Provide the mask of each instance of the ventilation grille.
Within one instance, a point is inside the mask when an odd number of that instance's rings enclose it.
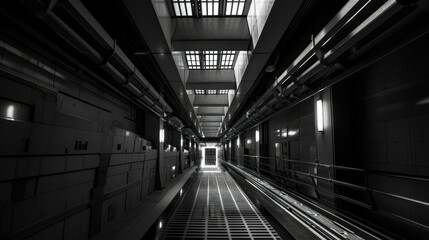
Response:
[[[164,239],[234,239],[238,238],[243,239],[281,239],[272,227],[257,209],[244,194],[232,178],[226,173],[213,171],[209,173],[207,172],[200,174],[200,176],[192,185],[170,220],[165,231]]]

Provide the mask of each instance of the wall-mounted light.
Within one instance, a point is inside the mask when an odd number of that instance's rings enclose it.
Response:
[[[292,130],[288,131],[288,133],[289,136],[293,136],[297,135],[298,131],[296,130]]]
[[[237,140],[237,147],[240,147],[240,137],[238,135]]]
[[[180,142],[180,146],[182,149],[183,145],[183,136],[181,136]]]
[[[247,142],[247,144],[251,144],[252,143],[251,139],[248,139]]]
[[[256,130],[255,135],[255,140],[258,144],[260,136],[259,135],[259,130]]]
[[[15,109],[13,105],[9,105],[11,106],[8,106],[6,114],[6,117],[11,120],[14,120],[14,113]]]
[[[317,127],[319,132],[323,132],[324,128],[323,113],[323,104],[322,100],[317,100],[316,105],[317,103]]]
[[[165,141],[164,136],[165,138],[164,133],[164,129],[161,129],[160,132],[160,142],[163,143],[164,143],[164,139]]]

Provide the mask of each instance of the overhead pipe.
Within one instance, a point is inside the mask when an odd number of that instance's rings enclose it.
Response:
[[[303,87],[308,80],[318,78],[342,68],[341,65],[336,64],[336,60],[371,32],[395,14],[399,12],[405,6],[393,0],[388,0],[379,6],[373,11],[361,22],[354,29],[346,29],[353,24],[357,24],[354,20],[360,18],[359,14],[365,13],[366,8],[375,8],[369,3],[372,1],[360,1],[354,0],[348,2],[325,27],[319,34],[314,37],[312,36],[311,42],[263,95],[248,112],[246,116],[242,116],[232,127],[241,131],[250,120],[249,116],[259,115],[263,119],[265,113],[281,101],[279,95],[286,100],[295,94]],[[351,31],[342,39],[336,43],[330,42],[340,31]],[[331,50],[324,53],[320,48],[331,45]],[[233,134],[230,130],[225,135]]]
[[[68,41],[101,67],[119,83],[127,89],[137,98],[138,102],[143,102],[145,106],[150,106],[162,115],[165,113],[171,113],[172,109],[156,91],[130,60],[116,43],[107,33],[83,5],[79,0],[61,1],[62,5],[82,26],[104,49],[111,51],[108,57],[104,57],[99,53],[87,42],[59,17],[51,11],[46,12],[45,18],[49,19],[48,23],[64,37]],[[122,66],[127,71],[127,77],[123,74],[110,63],[112,58]],[[134,80],[143,86],[143,91],[135,86],[132,82]]]

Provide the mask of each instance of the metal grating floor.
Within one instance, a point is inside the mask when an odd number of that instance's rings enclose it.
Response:
[[[245,195],[236,183],[227,172],[213,171],[213,169],[206,171],[202,169],[199,174],[197,181],[193,182],[188,191],[167,224],[165,231],[164,239],[281,239],[272,227],[253,204]]]

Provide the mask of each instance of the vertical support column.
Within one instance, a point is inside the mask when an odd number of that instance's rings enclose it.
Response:
[[[106,183],[108,166],[109,166],[110,154],[101,154],[99,160],[99,167],[96,171],[94,184],[94,188],[91,191],[91,197],[92,203],[90,209],[90,223],[89,236],[91,237],[95,235],[101,231],[103,201],[104,187]]]
[[[145,137],[153,142],[153,148],[158,149],[158,157],[156,165],[155,174],[155,189],[159,190],[165,187],[164,178],[164,171],[163,173],[164,165],[164,142],[163,140],[165,136],[161,136],[164,131],[163,126],[164,128],[164,123],[161,118],[148,112],[145,116]]]
[[[315,122],[315,131],[317,151],[317,162],[325,164],[334,164],[334,153],[333,130],[332,97],[331,88],[327,88],[327,89],[321,92],[314,96]],[[315,184],[318,184],[318,187],[330,191],[335,191],[332,185],[326,182],[317,182],[316,180]],[[328,170],[320,169],[319,168],[318,173],[315,167],[314,173],[321,176],[328,177]],[[323,195],[326,201],[334,202],[334,198],[330,195]],[[318,103],[319,99],[321,102]]]
[[[177,152],[178,150],[177,158],[175,162],[176,170],[174,174],[181,173],[182,173],[183,169],[182,165],[183,166],[181,159],[182,152],[181,141],[182,136],[181,132],[175,130],[172,135],[172,140],[171,144],[174,146],[177,146]]]

